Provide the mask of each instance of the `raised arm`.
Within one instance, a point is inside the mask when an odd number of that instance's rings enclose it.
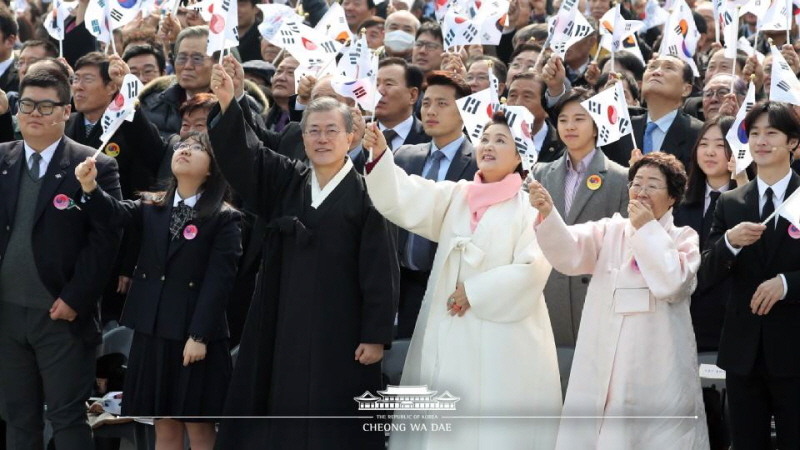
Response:
[[[94,221],[105,222],[121,229],[134,222],[139,223],[141,216],[141,200],[119,200],[102,189],[96,180],[98,175],[97,164],[93,157],[88,157],[75,168],[75,175],[81,186],[82,194],[77,198],[81,198],[81,206],[91,216]]]
[[[438,242],[442,224],[457,185],[450,181],[438,182],[413,175],[409,175],[395,164],[391,150],[386,152],[386,142],[381,132],[377,130],[377,124],[371,124],[366,131],[363,145],[365,149],[373,147],[374,160],[366,166],[366,182],[370,197],[377,210],[390,221],[407,230],[434,242]]]
[[[220,113],[217,117],[209,117],[209,125],[208,132],[220,169],[235,192],[259,215],[269,216],[275,202],[280,200],[284,188],[293,180],[303,175],[307,169],[303,164],[295,162],[274,152],[268,148],[263,146],[246,122],[239,104],[234,101],[233,81],[220,65],[215,65],[211,83],[212,89],[219,99]]]

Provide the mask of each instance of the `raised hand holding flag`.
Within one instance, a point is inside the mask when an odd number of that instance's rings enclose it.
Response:
[[[746,169],[753,161],[749,146],[749,137],[745,129],[744,123],[744,119],[748,111],[752,108],[755,103],[755,85],[751,80],[749,86],[745,99],[740,108],[733,123],[726,136],[736,162],[736,169],[733,175],[737,175]]]
[[[611,143],[618,141],[621,137],[631,133],[632,129],[624,92],[621,82],[616,82],[613,87],[605,90],[587,100],[583,101],[581,105],[591,116],[597,127],[598,133],[596,145],[599,147]],[[634,148],[636,148],[636,144],[634,140]]]
[[[222,64],[222,58],[224,54],[224,50],[238,46],[239,41],[238,32],[238,2],[234,0],[214,0],[211,10],[212,16],[208,24],[209,32],[207,46],[207,55],[212,56],[217,52],[220,52],[219,59],[219,64]]]

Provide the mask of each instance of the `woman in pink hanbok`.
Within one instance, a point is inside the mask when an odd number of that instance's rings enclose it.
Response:
[[[675,227],[671,209],[683,196],[687,179],[683,166],[673,155],[652,152],[636,162],[629,170],[629,219],[617,214],[610,218],[568,227],[555,209],[549,193],[536,181],[530,187],[530,202],[541,214],[535,227],[540,248],[555,269],[568,275],[592,274],[584,308],[556,446],[557,450],[708,450],[709,444],[698,370],[696,347],[689,308],[701,259],[697,234],[691,227]]]

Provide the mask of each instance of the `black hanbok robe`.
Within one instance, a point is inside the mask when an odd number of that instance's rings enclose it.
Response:
[[[399,267],[393,242],[386,220],[375,210],[369,198],[363,178],[352,169],[317,209],[311,207],[311,168],[264,147],[245,122],[239,105],[233,101],[224,115],[210,118],[209,134],[220,167],[233,188],[249,208],[268,222],[257,287],[247,318],[225,408],[225,416],[350,416],[359,414],[355,397],[381,388],[381,363],[364,366],[354,358],[359,343],[391,345],[398,293]],[[272,419],[233,419],[222,422],[216,449],[383,449],[384,433],[364,430],[360,419]]]

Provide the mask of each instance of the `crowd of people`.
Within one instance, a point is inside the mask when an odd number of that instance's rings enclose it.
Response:
[[[498,45],[450,45],[437,14],[443,2],[419,0],[342,0],[343,18],[353,36],[363,36],[378,61],[373,87],[381,96],[371,111],[343,92],[336,76],[305,71],[303,58],[263,37],[261,26],[274,20],[257,0],[238,0],[238,47],[209,56],[210,25],[192,2],[179,1],[173,11],[142,14],[112,33],[113,45],[99,41],[86,22],[91,0],[72,1],[61,43],[47,33],[48,22],[61,1],[19,0],[0,4],[0,351],[0,450],[102,450],[119,444],[94,437],[87,421],[87,399],[122,390],[122,416],[154,418],[156,450],[311,449],[704,450],[800,449],[800,301],[800,223],[800,201],[789,200],[800,185],[800,106],[771,99],[773,59],[800,75],[800,36],[794,15],[788,31],[760,30],[760,17],[743,13],[736,38],[745,41],[731,58],[711,0],[688,0],[699,39],[691,59],[661,51],[664,24],[639,31],[632,47],[610,54],[600,41],[605,15],[617,6],[609,0],[574,1],[592,30],[573,42],[562,56],[550,46],[559,0],[511,0]],[[388,390],[382,360],[393,347],[407,347],[400,384],[458,397],[447,432],[432,432],[437,415],[383,417],[359,409],[358,398]],[[632,135],[607,143],[585,102],[621,85]],[[503,103],[474,137],[465,125],[463,99],[488,89]],[[142,83],[134,113],[109,134],[104,116],[121,106],[121,89],[132,74]],[[97,358],[104,332],[118,326],[134,330],[130,351],[118,358]],[[714,352],[725,377],[725,394],[701,386],[697,353]],[[523,127],[536,149],[536,165],[527,166],[510,108],[523,108],[533,119]],[[320,0],[289,0],[313,28],[335,4]],[[644,18],[656,0],[625,0],[618,5],[625,19]],[[559,368],[559,349],[575,350],[569,365]],[[742,150],[753,157],[745,171],[737,166]],[[749,87],[757,101],[743,114]],[[52,440],[43,442],[45,419],[52,427]],[[732,146],[730,135],[750,144],[748,149]]]

